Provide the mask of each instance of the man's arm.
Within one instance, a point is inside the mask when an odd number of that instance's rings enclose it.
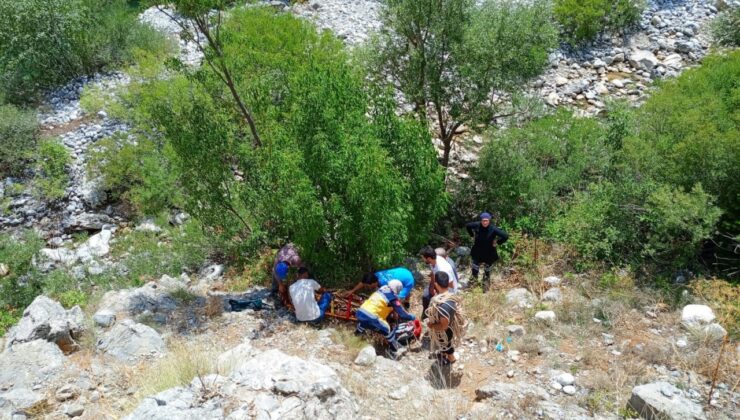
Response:
[[[408,321],[414,320],[417,318],[412,314],[410,314],[404,309],[400,299],[397,298],[392,301],[392,306],[394,310],[399,316],[401,320]]]
[[[469,235],[472,237],[474,236],[474,231],[478,228],[480,223],[478,222],[471,222],[466,224],[466,229]]]
[[[364,283],[361,282],[357,283],[350,291],[343,293],[343,295],[348,296],[354,294],[359,290],[365,287]]]

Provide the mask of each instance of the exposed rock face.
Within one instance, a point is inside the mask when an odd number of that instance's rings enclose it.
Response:
[[[77,347],[76,339],[84,332],[84,317],[81,309],[77,306],[69,310],[65,310],[59,303],[43,295],[37,297],[25,310],[21,319],[17,325],[9,330],[6,340],[6,347],[11,347],[20,343],[30,342],[36,340],[44,340],[54,343],[66,352],[74,351]]]
[[[534,299],[534,297],[531,292],[524,288],[515,288],[517,289],[512,289],[506,293],[506,302],[523,308],[527,308],[532,307],[532,303]]]
[[[99,315],[103,310],[107,313],[122,314],[133,316],[145,313],[155,315],[159,314],[166,319],[173,310],[177,309],[177,301],[168,294],[178,288],[187,288],[185,283],[167,276],[164,276],[159,282],[150,282],[141,287],[133,289],[126,289],[115,291],[110,291],[105,294],[101,300],[98,311],[95,315]]]
[[[157,357],[163,355],[166,351],[166,346],[160,334],[150,327],[145,325],[136,323],[131,320],[123,320],[108,331],[103,334],[102,338],[98,341],[97,346],[100,351],[123,362],[135,362],[143,358],[150,357]]]
[[[480,388],[476,389],[476,399],[481,400],[490,399],[502,401],[506,401],[514,399],[521,395],[530,395],[542,400],[549,400],[549,395],[546,390],[538,386],[524,382],[519,382],[514,384],[502,382],[496,380]]]
[[[318,419],[357,418],[357,407],[349,393],[340,383],[335,371],[324,365],[287,355],[277,350],[271,350],[260,354],[251,359],[242,361],[229,376],[210,375],[202,379],[196,378],[189,386],[174,388],[145,399],[126,419],[170,419],[174,418],[231,419],[251,418],[266,419],[274,418],[289,419]],[[225,407],[233,408],[227,413]]]
[[[16,344],[0,353],[0,418],[11,418],[13,413],[30,407],[43,400],[45,396],[41,390],[43,386],[55,380],[63,371],[65,357],[57,345],[42,339]]]
[[[656,382],[648,384],[637,386],[632,390],[632,395],[629,401],[629,405],[640,414],[642,418],[650,420],[667,419],[683,420],[688,419],[706,419],[702,407],[684,396],[682,391],[667,382]]]

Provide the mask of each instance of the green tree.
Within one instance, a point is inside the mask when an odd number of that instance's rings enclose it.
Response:
[[[605,30],[615,31],[630,27],[638,22],[645,5],[644,0],[554,0],[553,8],[555,17],[560,24],[568,40],[572,43],[576,44],[592,40],[601,32]]]
[[[166,141],[174,152],[173,163],[180,174],[186,208],[204,224],[248,247],[269,243],[295,242],[323,280],[345,281],[362,270],[400,262],[404,254],[426,238],[425,226],[433,225],[446,208],[442,168],[438,165],[428,132],[416,122],[396,117],[394,103],[386,96],[369,97],[362,75],[351,66],[340,42],[327,33],[319,34],[311,24],[286,14],[277,14],[269,8],[233,9],[221,28],[223,60],[232,73],[235,89],[242,98],[250,98],[251,108],[261,135],[261,148],[241,141],[241,121],[235,117],[233,100],[217,71],[208,65],[165,80],[156,77],[142,84],[134,84],[127,100],[134,104],[137,126]]]
[[[413,105],[420,120],[426,122],[429,113],[433,117],[444,149],[442,164],[447,167],[454,138],[466,127],[471,128],[494,122],[500,109],[496,97],[496,93],[515,91],[517,87],[542,71],[547,63],[547,53],[556,43],[556,32],[551,22],[549,11],[544,2],[523,3],[488,1],[476,7],[471,0],[389,0],[381,16],[385,27],[375,41],[370,58],[376,82],[383,84],[390,80],[395,88]]]

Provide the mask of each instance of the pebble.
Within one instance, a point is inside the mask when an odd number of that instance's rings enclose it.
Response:
[[[515,372],[513,370],[509,370],[506,375],[507,375],[508,378],[513,378],[515,376]]]
[[[565,394],[570,395],[575,395],[576,393],[576,387],[571,385],[567,385],[569,386],[564,386],[562,390]]]

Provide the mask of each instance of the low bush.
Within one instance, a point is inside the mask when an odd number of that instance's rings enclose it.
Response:
[[[4,334],[8,328],[16,323],[26,306],[31,303],[36,296],[41,293],[42,287],[35,269],[32,264],[33,258],[44,245],[43,241],[35,232],[28,231],[17,237],[6,233],[0,234],[0,261],[8,266],[10,272],[7,276],[0,278],[0,335]]]
[[[33,101],[39,92],[83,74],[92,73],[108,66],[114,66],[130,62],[136,49],[163,52],[168,48],[165,38],[150,27],[139,23],[137,19],[137,9],[124,0],[0,0],[0,59],[0,90],[9,101],[16,103]]]
[[[69,176],[67,172],[67,166],[72,162],[68,151],[65,146],[54,139],[46,139],[40,143],[37,152],[37,171],[36,186],[41,196],[48,200],[56,200],[62,198],[65,194],[66,187],[69,182]]]
[[[730,47],[736,47],[740,46],[740,18],[740,7],[735,7],[719,14],[712,24],[712,34],[715,42],[721,46]]]
[[[132,138],[130,134],[119,134],[99,141],[91,151],[87,166],[88,173],[102,181],[102,186],[113,200],[126,200],[141,215],[155,215],[174,207],[182,206],[182,198],[178,181],[178,174],[167,155],[171,151],[167,145],[161,146],[145,138]]]
[[[554,0],[554,14],[556,19],[562,27],[564,34],[569,41],[575,44],[594,39],[601,31],[606,30],[618,31],[630,27],[638,22],[645,5],[643,0]]]
[[[20,175],[31,157],[36,144],[38,128],[38,124],[35,112],[21,109],[11,105],[0,105],[0,178]]]

